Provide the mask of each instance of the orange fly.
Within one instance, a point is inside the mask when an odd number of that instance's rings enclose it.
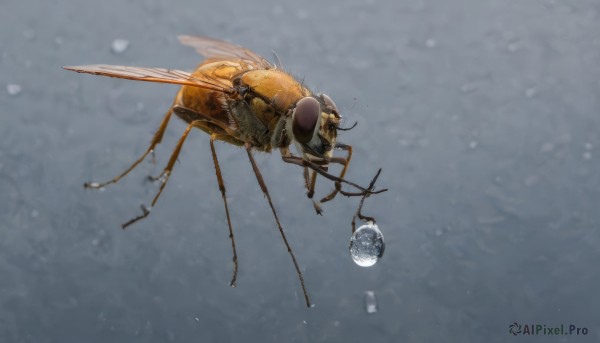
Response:
[[[383,192],[387,189],[374,190],[373,186],[379,171],[369,187],[365,188],[344,179],[352,154],[352,146],[337,142],[337,133],[341,130],[349,130],[340,127],[341,116],[333,100],[325,94],[315,94],[285,71],[248,49],[223,41],[204,37],[190,36],[179,36],[180,43],[194,48],[206,59],[191,73],[173,69],[102,65],[70,66],[63,69],[84,73],[141,81],[167,83],[182,85],[144,154],[122,173],[113,179],[103,183],[87,182],[84,186],[88,188],[100,188],[118,181],[145,159],[161,141],[172,114],[176,115],[188,124],[161,175],[155,179],[160,180],[160,187],[149,208],[142,205],[142,214],[123,224],[124,228],[149,215],[151,207],[155,205],[168,180],[181,149],[190,131],[195,127],[210,135],[210,145],[218,183],[225,209],[233,253],[234,270],[230,285],[235,286],[238,267],[234,236],[226,198],[226,192],[213,141],[219,140],[245,148],[260,187],[267,199],[284,242],[290,254],[302,287],[307,306],[310,302],[299,266],[284,233],[265,183],[252,154],[252,150],[268,152],[279,148],[283,161],[303,167],[308,197],[312,199],[318,174],[335,182],[335,189],[319,201],[313,201],[316,212],[321,215],[320,204],[331,200],[338,194],[363,197],[355,217],[373,219],[360,215],[360,209],[365,198],[372,194]],[[341,164],[342,168],[338,177],[328,173],[329,163]],[[346,157],[333,157],[333,149],[346,151]],[[293,143],[301,156],[294,156],[289,148]],[[342,184],[355,188],[354,193],[342,190]]]

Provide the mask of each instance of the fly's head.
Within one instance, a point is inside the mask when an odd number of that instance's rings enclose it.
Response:
[[[336,143],[337,133],[341,119],[336,106],[332,99],[323,93],[316,96],[307,96],[298,101],[293,109],[289,119],[291,124],[293,140],[296,146],[301,153],[303,158],[321,166],[326,171]]]

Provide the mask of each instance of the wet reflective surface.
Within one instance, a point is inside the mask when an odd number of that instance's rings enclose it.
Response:
[[[535,342],[562,342],[564,337],[514,337],[507,330],[512,323],[587,326],[587,337],[567,337],[570,342],[599,342],[599,303],[600,217],[600,97],[600,8],[597,1],[478,1],[474,0],[290,2],[268,1],[257,3],[229,0],[218,2],[149,0],[119,1],[3,1],[0,9],[0,342],[322,342],[326,341],[413,342],[505,342],[511,339]],[[348,256],[350,225],[358,200],[341,197],[323,206],[324,216],[316,216],[303,188],[302,171],[274,155],[257,154],[256,158],[304,275],[315,308],[306,308],[294,269],[244,151],[222,143],[216,146],[227,189],[240,266],[236,289],[228,287],[233,265],[222,200],[216,183],[207,134],[192,132],[164,192],[148,218],[123,231],[120,225],[140,213],[139,204],[150,202],[159,185],[146,181],[146,175],[159,175],[185,126],[179,121],[172,121],[155,155],[119,183],[101,191],[82,189],[83,182],[112,179],[143,153],[177,89],[173,86],[130,82],[67,72],[61,66],[99,63],[192,69],[201,58],[175,40],[178,34],[200,34],[234,41],[270,58],[274,48],[286,68],[316,91],[329,94],[345,118],[345,128],[358,121],[357,128],[339,134],[339,141],[355,146],[347,178],[365,186],[380,166],[384,169],[376,185],[390,191],[368,198],[362,213],[376,217],[386,237],[386,256],[372,268],[358,268]],[[366,314],[364,291],[375,291],[379,312]],[[326,195],[335,186],[321,179],[315,197]]]

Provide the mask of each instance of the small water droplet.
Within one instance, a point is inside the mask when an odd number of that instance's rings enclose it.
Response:
[[[198,322],[200,322],[200,319],[197,317],[193,318]]]
[[[274,5],[271,10],[273,15],[280,15],[284,13],[284,8],[280,5]]]
[[[370,267],[377,263],[378,261],[383,255],[385,249],[385,245],[383,236],[377,225],[371,222],[370,222],[358,228],[352,236],[349,249],[353,260],[356,264],[362,267]]]
[[[303,9],[300,9],[296,14],[297,18],[303,20],[307,19],[309,16],[309,12]]]
[[[20,85],[16,84],[8,84],[6,87],[8,94],[12,96],[16,96],[21,93],[22,89],[22,88]]]
[[[552,152],[554,149],[554,144],[550,142],[546,142],[541,146],[540,151],[543,153]]]
[[[590,143],[588,142],[584,144],[584,148],[587,150],[591,150],[593,147],[594,146]]]
[[[460,89],[462,93],[471,93],[477,90],[478,89],[478,85],[475,83],[466,83],[461,86]]]
[[[430,38],[426,40],[425,45],[429,48],[433,48],[437,46],[437,41],[435,39],[431,38]]]
[[[374,291],[365,291],[365,304],[366,312],[370,314],[376,313],[378,310],[378,308],[376,296]]]
[[[588,151],[587,151],[583,153],[583,158],[586,160],[591,160],[592,156],[592,153]]]
[[[31,213],[31,217],[33,218],[37,218],[39,216],[39,212],[36,210],[32,210]]]
[[[537,90],[534,88],[530,88],[525,91],[525,93],[526,97],[530,98],[534,97],[537,93]]]
[[[120,54],[126,51],[130,45],[130,41],[123,39],[114,39],[111,45],[111,50],[113,53]]]
[[[472,141],[469,143],[469,147],[472,149],[474,149],[478,146],[478,142],[476,141]]]
[[[302,320],[302,323],[305,325],[307,325],[307,321],[306,320]]]
[[[23,35],[27,40],[31,40],[35,39],[36,35],[36,32],[32,29],[25,29],[27,30],[23,31]]]

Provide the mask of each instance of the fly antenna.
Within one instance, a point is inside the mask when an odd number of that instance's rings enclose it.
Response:
[[[357,126],[357,122],[358,124],[357,120],[352,126],[348,128],[344,128],[338,127],[337,130],[344,131],[348,131],[352,129]]]

